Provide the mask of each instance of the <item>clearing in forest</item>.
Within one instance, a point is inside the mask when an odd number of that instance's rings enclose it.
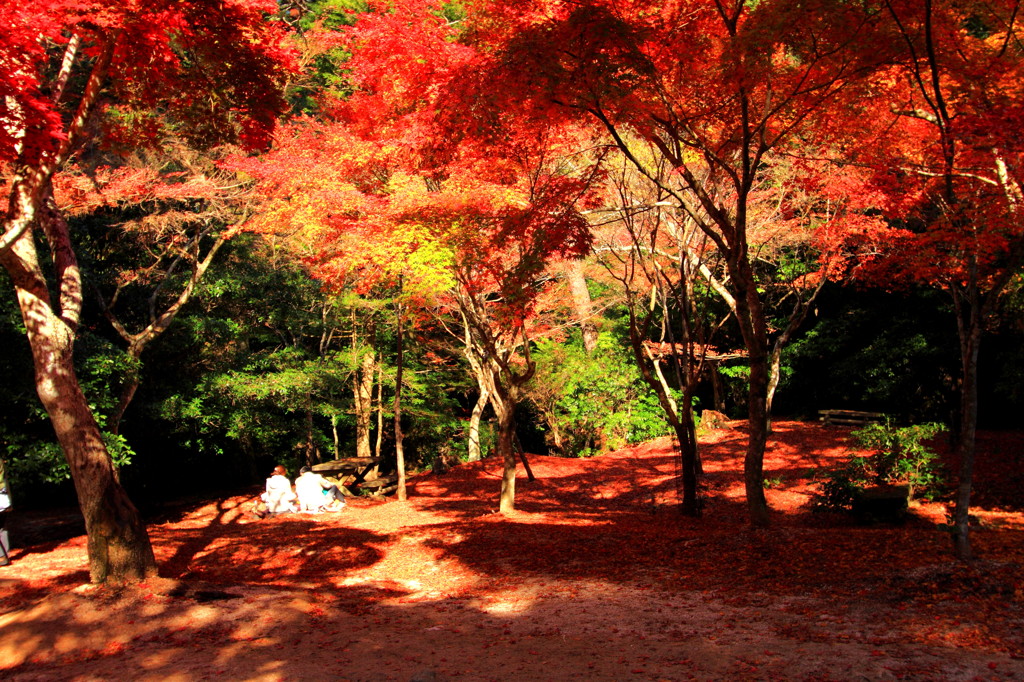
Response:
[[[233,497],[186,508],[149,526],[163,577],[134,588],[94,588],[86,583],[85,537],[15,550],[13,566],[0,569],[0,676],[8,680],[328,680],[673,680],[1024,679],[1024,530],[1022,434],[982,434],[980,441],[975,546],[981,558],[970,566],[953,561],[942,502],[916,505],[906,525],[861,527],[844,518],[809,511],[816,476],[849,455],[848,430],[812,424],[777,422],[765,461],[774,526],[764,531],[747,527],[742,482],[743,430],[713,430],[702,436],[708,498],[703,519],[685,519],[676,512],[676,462],[668,438],[591,459],[529,458],[537,480],[518,484],[517,512],[508,518],[495,514],[502,463],[493,460],[459,466],[444,474],[413,477],[407,503],[355,499],[345,512],[256,520],[247,515],[250,497]]]

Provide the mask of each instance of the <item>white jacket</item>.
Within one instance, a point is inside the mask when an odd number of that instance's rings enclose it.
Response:
[[[296,478],[295,489],[298,499],[300,510],[305,511],[318,511],[329,502],[324,494],[325,486],[325,479],[319,474],[312,472],[307,472]]]
[[[297,495],[293,492],[291,483],[287,477],[282,475],[274,475],[267,479],[264,500],[267,506],[267,511],[270,513],[293,512],[297,510],[295,503]]]

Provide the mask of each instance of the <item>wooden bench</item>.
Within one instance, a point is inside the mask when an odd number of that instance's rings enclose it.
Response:
[[[374,496],[384,496],[396,491],[398,487],[398,476],[387,476],[363,482],[360,486],[360,489],[370,492]]]
[[[851,410],[819,410],[819,420],[826,425],[835,426],[864,426],[871,423],[883,423],[885,420],[885,415],[881,413],[857,411]]]

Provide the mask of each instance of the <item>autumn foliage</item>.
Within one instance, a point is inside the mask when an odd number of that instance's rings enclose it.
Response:
[[[424,305],[441,307],[462,316],[463,340],[481,362],[479,373],[501,377],[495,396],[528,379],[532,371],[527,355],[520,375],[512,358],[528,343],[527,323],[535,317],[535,303],[545,288],[544,270],[552,260],[578,258],[590,250],[589,224],[580,211],[595,205],[592,187],[599,170],[579,149],[588,134],[564,122],[546,122],[514,115],[502,116],[480,106],[480,91],[468,89],[460,82],[476,70],[484,59],[476,50],[456,41],[457,27],[446,20],[436,4],[410,1],[375,8],[359,17],[346,33],[353,95],[342,102],[325,102],[320,119],[294,121],[268,156],[233,160],[229,166],[258,178],[267,200],[260,215],[250,222],[251,230],[297,237],[312,272],[327,283],[348,281],[355,272],[363,288],[401,283],[403,293]],[[451,125],[456,112],[467,112],[473,123],[463,128]],[[510,420],[515,400],[505,395],[504,399]]]
[[[82,306],[83,284],[67,221],[55,199],[55,176],[61,173],[91,175],[102,163],[97,157],[156,144],[173,135],[202,150],[223,143],[236,143],[253,148],[263,147],[285,104],[280,90],[291,65],[290,52],[281,44],[281,33],[266,21],[267,3],[238,0],[230,2],[66,2],[61,0],[26,5],[4,1],[5,28],[0,43],[0,170],[8,196],[0,239],[0,259],[14,286],[33,355],[36,388],[70,466],[89,534],[91,579],[138,579],[156,571],[145,527],[119,483],[97,423],[77,380],[73,352]],[[54,271],[44,271],[37,253],[37,231],[49,249]]]
[[[0,42],[0,169],[7,194],[0,257],[14,285],[34,356],[38,390],[74,470],[89,529],[94,580],[104,579],[112,550],[116,573],[139,578],[154,569],[142,523],[122,491],[77,378],[72,357],[85,289],[66,217],[131,206],[152,213],[133,228],[143,242],[194,263],[192,288],[220,245],[241,228],[270,237],[332,294],[348,289],[385,296],[395,311],[399,357],[409,318],[456,338],[479,395],[475,419],[488,403],[494,412],[502,467],[501,512],[513,511],[515,414],[535,367],[530,354],[538,337],[550,331],[557,282],[575,271],[580,297],[590,296],[577,262],[592,255],[596,236],[621,257],[608,276],[627,303],[632,349],[666,411],[673,412],[678,388],[686,407],[675,424],[685,473],[687,514],[699,515],[703,493],[692,404],[709,341],[697,323],[729,331],[747,366],[744,492],[751,523],[770,525],[764,468],[782,354],[827,281],[938,288],[952,295],[961,349],[957,552],[967,559],[980,334],[1024,263],[1022,102],[1017,3],[888,2],[877,4],[784,0],[726,4],[704,0],[483,0],[461,3],[422,0],[352,3],[339,27],[308,15],[326,7],[255,0],[129,2],[50,0],[31,6],[4,0],[6,23]],[[665,337],[680,333],[690,363],[671,388],[647,346],[658,323]],[[192,236],[167,227],[201,205],[218,228]],[[140,266],[117,275],[116,289],[153,278],[160,268]],[[692,304],[697,287],[719,297],[722,320]],[[393,401],[397,451],[401,453],[400,360]],[[134,339],[104,303],[104,313],[124,339]],[[150,305],[151,328],[170,322]],[[202,240],[217,244],[200,259]]]

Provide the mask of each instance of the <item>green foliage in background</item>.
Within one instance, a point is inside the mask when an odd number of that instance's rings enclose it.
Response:
[[[0,362],[0,375],[6,379],[6,384],[0,392],[0,457],[7,462],[7,474],[14,495],[21,500],[32,497],[44,487],[64,484],[71,480],[70,469],[62,450],[55,439],[50,422],[34,390],[32,362],[19,313],[14,305],[0,308],[0,342],[6,350]],[[117,397],[110,389],[111,383],[134,365],[125,353],[111,342],[87,329],[80,332],[76,347],[80,385],[89,402],[116,467],[122,470],[131,464],[136,454],[124,436],[112,434],[105,430],[106,421],[117,404]],[[0,284],[8,284],[3,278]]]
[[[936,423],[897,427],[889,419],[883,424],[871,424],[850,434],[864,450],[873,450],[875,454],[852,456],[842,467],[829,473],[816,496],[815,503],[816,508],[828,510],[850,510],[859,492],[868,486],[888,484],[909,486],[911,497],[930,499],[940,492],[945,481],[939,467],[938,454],[926,443],[944,431],[944,426]]]
[[[830,290],[818,300],[820,314],[812,318],[808,329],[783,351],[783,374],[775,404],[778,413],[814,416],[819,409],[859,409],[898,415],[903,420],[914,422],[945,421],[952,410],[953,382],[958,373],[959,360],[949,332],[951,324],[945,299],[926,292],[907,292],[899,294]]]
[[[403,416],[403,446],[409,469],[431,469],[439,472],[468,459],[468,423],[456,397],[471,391],[468,373],[460,363],[426,366],[416,354],[408,354],[406,358],[407,366],[403,376],[402,412]],[[386,406],[385,427],[389,440],[392,436],[393,416],[390,401]],[[491,442],[483,437],[491,434],[485,422],[481,427],[482,448]],[[394,370],[389,372],[389,386],[393,386]]]
[[[597,348],[590,356],[586,353],[578,335],[565,344],[547,340],[540,342],[533,357],[537,363],[537,370],[529,388],[528,397],[547,422],[549,444],[566,456],[588,456],[671,433],[671,428],[656,397],[643,381],[628,349],[609,334],[601,334]]]

